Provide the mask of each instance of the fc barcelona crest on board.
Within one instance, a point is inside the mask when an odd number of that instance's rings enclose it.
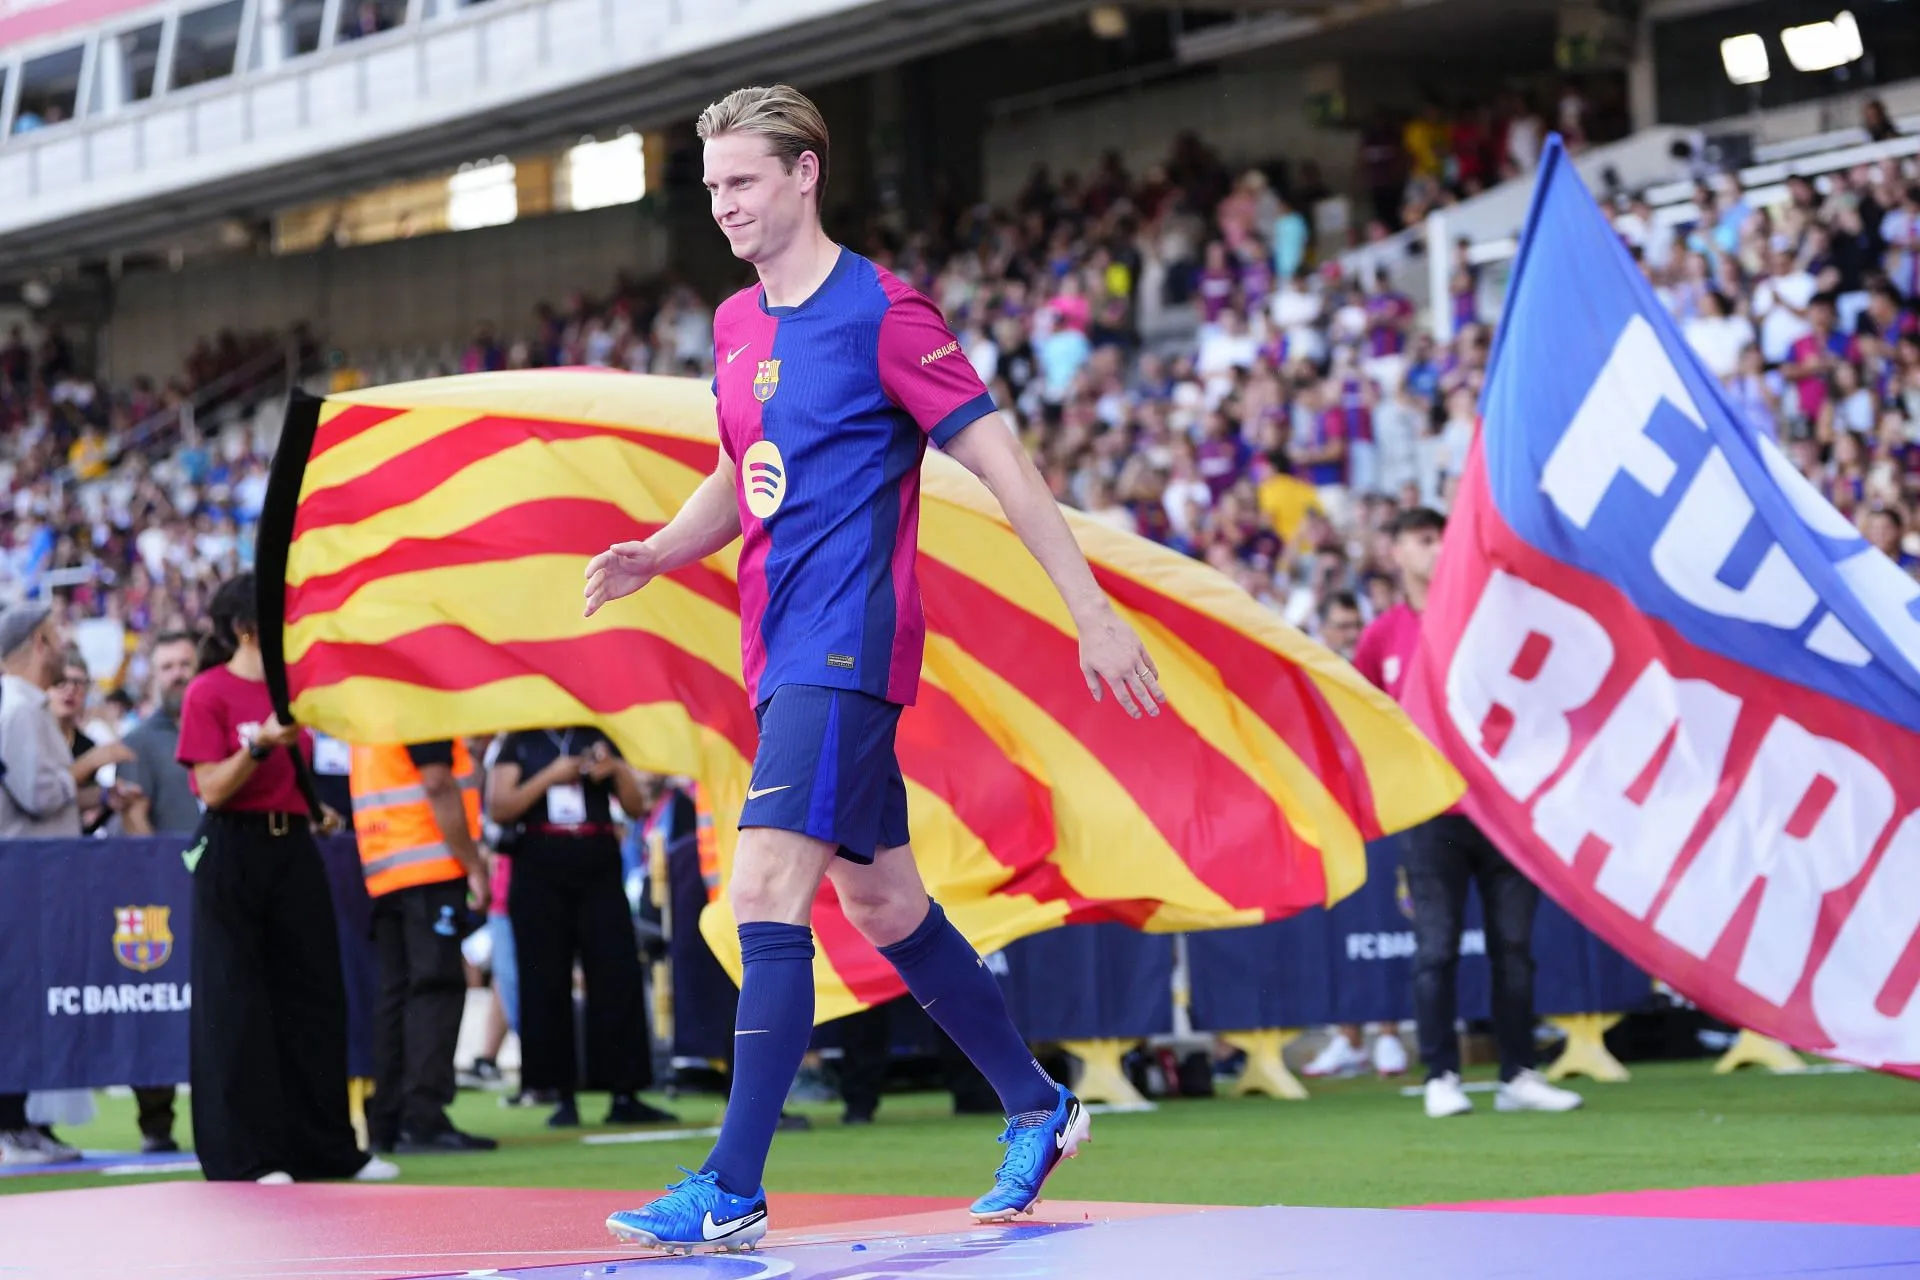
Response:
[[[115,909],[115,927],[113,941],[116,958],[124,967],[144,973],[162,966],[171,955],[174,941],[169,922],[170,907],[154,905],[119,907]]]
[[[759,362],[753,384],[753,390],[757,399],[763,403],[771,399],[778,387],[781,360],[777,359],[767,359]]]

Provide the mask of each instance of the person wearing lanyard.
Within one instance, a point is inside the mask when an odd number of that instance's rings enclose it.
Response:
[[[194,1144],[207,1180],[280,1183],[320,1178],[392,1179],[399,1168],[359,1150],[349,1118],[345,986],[331,888],[313,833],[294,753],[306,764],[311,740],[296,726],[280,723],[265,684],[252,573],[223,583],[209,606],[212,633],[202,641],[198,673],[182,698],[177,756],[205,810],[193,844],[181,855],[194,881],[190,1074]]]
[[[630,906],[622,884],[623,863],[610,805],[616,793],[627,814],[643,815],[648,809],[640,778],[595,727],[512,732],[502,746],[487,782],[490,817],[504,828],[519,825],[509,910],[519,971],[522,1089],[530,1094],[551,1090],[560,1100],[548,1123],[557,1128],[580,1124],[575,1091],[581,1075],[576,1060],[571,990],[576,956],[585,977],[588,1080],[613,1094],[606,1124],[670,1123],[676,1118],[640,1100],[636,1094],[651,1083],[651,1048],[645,1008],[643,979]]]

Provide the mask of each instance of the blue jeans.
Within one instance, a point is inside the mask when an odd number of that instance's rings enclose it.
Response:
[[[492,954],[491,965],[495,988],[504,1008],[509,1027],[517,1033],[519,1029],[519,979],[516,948],[510,919],[504,915],[491,915],[487,922],[492,941]]]
[[[1491,1008],[1503,1082],[1534,1065],[1534,976],[1531,937],[1540,890],[1517,870],[1473,822],[1462,815],[1448,813],[1406,832],[1403,848],[1415,928],[1414,1001],[1421,1055],[1429,1080],[1460,1069],[1457,1021],[1457,976],[1463,918],[1469,882],[1478,883],[1491,971]]]

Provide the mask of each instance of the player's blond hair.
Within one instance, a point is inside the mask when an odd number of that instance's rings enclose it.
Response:
[[[823,195],[828,173],[829,137],[825,120],[816,105],[800,91],[782,83],[770,87],[754,86],[736,90],[704,109],[696,125],[697,136],[704,142],[726,134],[743,133],[762,136],[787,173],[791,173],[801,154],[810,150],[817,156],[820,174],[815,196]]]

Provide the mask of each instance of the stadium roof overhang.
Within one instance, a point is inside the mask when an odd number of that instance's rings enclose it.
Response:
[[[438,113],[416,101],[435,52],[421,47],[413,58],[393,56],[405,41],[429,42],[468,27],[467,41],[485,40],[485,25],[545,8],[581,9],[569,0],[508,0],[461,12],[455,21],[351,43],[287,64],[278,71],[252,73],[145,102],[123,112],[10,139],[0,149],[0,186],[11,193],[0,205],[0,277],[17,279],[46,267],[146,246],[183,229],[235,218],[258,219],[277,209],[506,152],[572,143],[587,131],[615,122],[642,128],[682,124],[718,94],[743,83],[837,79],[1080,13],[1086,0],[817,0],[788,7],[814,10],[810,21],[766,25],[748,34],[666,56],[638,57],[598,74],[529,76],[526,91],[478,95]],[[256,135],[250,116],[276,80],[296,82],[304,117],[326,78],[364,85],[368,77],[391,76],[392,112],[363,111],[350,127],[289,131],[282,148]],[[208,148],[169,164],[142,164],[137,174],[112,171],[120,157],[159,150],[155,140],[181,126],[168,116],[196,116],[187,129],[219,115],[223,95],[242,110],[241,137],[225,157]],[[593,13],[650,19],[669,8],[677,15],[699,5],[672,2],[591,6]]]

